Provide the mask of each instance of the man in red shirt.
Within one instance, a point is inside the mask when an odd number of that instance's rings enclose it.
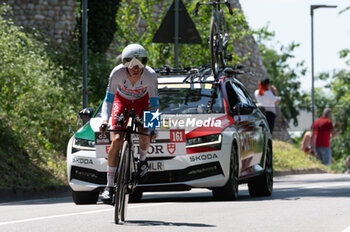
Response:
[[[335,131],[331,120],[332,110],[329,108],[325,108],[322,115],[319,119],[315,120],[312,126],[312,132],[311,139],[314,143],[312,145],[312,150],[315,151],[314,147],[315,149],[316,147],[316,152],[318,157],[322,162],[324,164],[329,166],[331,162],[330,137],[335,137],[338,135],[341,126],[339,121],[336,123],[337,127],[337,130]]]

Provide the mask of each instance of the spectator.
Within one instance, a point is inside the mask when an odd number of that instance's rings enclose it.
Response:
[[[313,141],[312,148],[313,152],[315,150],[318,157],[321,161],[324,164],[328,166],[330,165],[331,159],[330,140],[331,136],[336,137],[340,131],[340,126],[341,128],[340,122],[336,122],[337,130],[335,131],[331,120],[332,110],[329,108],[325,108],[322,115],[319,119],[315,120],[312,126],[312,132],[311,141]]]
[[[311,152],[312,145],[311,141],[311,137],[312,135],[311,130],[307,130],[309,131],[306,131],[303,137],[302,142],[300,148],[302,150],[306,153],[310,154]]]
[[[270,82],[268,78],[266,79],[258,82],[260,88],[256,90],[254,95],[257,102],[257,103],[265,108],[266,116],[269,126],[271,134],[272,133],[274,129],[274,125],[276,114],[275,104],[279,104],[280,100],[280,99],[277,95],[277,91],[276,87],[272,85],[270,91]]]
[[[346,164],[347,168],[345,172],[343,173],[346,174],[350,174],[350,155],[348,156],[347,156],[346,160]]]

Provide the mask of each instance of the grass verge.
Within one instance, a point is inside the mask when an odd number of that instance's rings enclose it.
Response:
[[[308,169],[319,169],[328,172],[328,167],[324,165],[315,157],[311,155],[305,153],[299,149],[296,148],[292,145],[288,143],[276,140],[273,140],[273,160],[274,170],[277,171],[301,170]]]

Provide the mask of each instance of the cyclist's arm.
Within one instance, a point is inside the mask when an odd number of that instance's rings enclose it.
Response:
[[[158,84],[157,75],[154,71],[154,73],[152,73],[152,83],[150,83],[149,88],[149,102],[150,110],[155,110],[159,109],[159,103],[158,88]]]
[[[109,78],[108,87],[107,85],[106,95],[102,105],[102,109],[101,116],[102,114],[103,123],[107,123],[112,111],[113,103],[114,100],[117,87],[116,79],[115,77],[116,73],[116,69],[114,69],[111,73]]]

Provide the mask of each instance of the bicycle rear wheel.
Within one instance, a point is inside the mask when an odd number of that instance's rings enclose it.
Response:
[[[218,77],[220,66],[224,66],[224,60],[223,58],[222,49],[220,49],[220,46],[222,46],[222,40],[221,36],[218,32],[218,27],[216,19],[213,17],[211,18],[210,31],[209,44],[211,56],[211,63],[213,74],[215,78],[219,78]]]
[[[120,155],[119,159],[118,170],[118,175],[116,178],[116,183],[115,204],[115,213],[114,215],[115,223],[118,224],[125,220],[126,214],[125,206],[126,208],[127,206],[126,198],[127,190],[127,175],[128,169],[129,169],[127,165],[128,155],[129,146],[128,141],[124,141]]]

